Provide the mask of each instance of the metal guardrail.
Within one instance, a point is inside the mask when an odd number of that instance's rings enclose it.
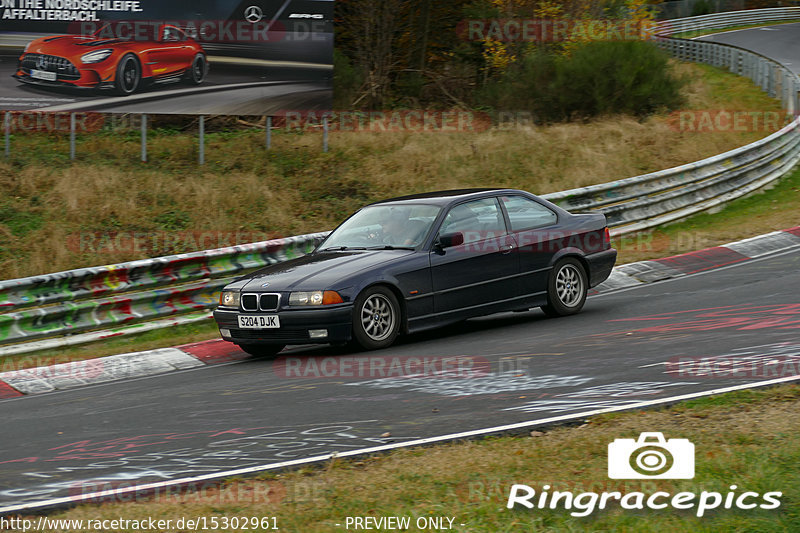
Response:
[[[678,18],[660,22],[657,26],[659,34],[674,35],[682,33],[747,25],[800,19],[800,7],[783,7],[781,8],[772,8],[732,11],[682,18]]]
[[[665,170],[612,182],[550,194],[543,196],[569,210],[596,210],[606,214],[613,236],[644,230],[681,219],[712,208],[765,187],[791,170],[800,159],[800,117],[779,131],[757,142],[699,161]],[[756,24],[771,21],[800,19],[800,7],[791,7],[722,13],[667,21],[659,24],[655,40],[658,45],[679,59],[704,63],[728,69],[732,72],[749,78],[771,96],[780,99],[787,114],[796,117],[800,108],[800,79],[781,63],[746,49],[718,43],[672,38],[671,34],[697,30]]]
[[[235,276],[270,264],[284,261],[310,252],[328,234],[324,232],[211,250],[136,261],[114,265],[79,269],[0,282],[0,345],[58,335],[77,333],[99,328],[176,315],[213,307],[216,303],[219,290]]]
[[[65,335],[177,315],[213,307],[220,288],[238,274],[307,253],[323,240],[325,232],[263,242],[100,267],[87,268],[0,282],[0,346],[60,335]],[[752,144],[700,161],[661,171],[607,183],[543,196],[570,210],[594,209],[606,214],[614,235],[638,231],[683,218],[762,188],[792,169],[800,158],[800,121],[796,120],[780,131]],[[794,114],[798,109],[799,79],[780,63],[750,51],[721,44],[671,38],[670,34],[700,29],[719,28],[779,20],[800,19],[800,7],[735,12],[672,20],[660,25],[656,42],[678,58],[720,66],[751,79],[772,96],[781,98],[785,109]]]

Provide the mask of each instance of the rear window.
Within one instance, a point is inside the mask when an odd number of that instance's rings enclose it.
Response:
[[[557,217],[556,213],[539,203],[527,198],[520,196],[507,196],[501,198],[509,217],[512,231],[519,231],[539,227],[555,224],[557,221]]]

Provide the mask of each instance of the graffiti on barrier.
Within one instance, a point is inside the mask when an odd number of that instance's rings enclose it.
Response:
[[[12,280],[0,281],[0,343],[17,342],[47,335],[77,332],[101,326],[118,325],[129,321],[162,317],[194,310],[206,309],[215,305],[218,291],[229,279],[208,279],[235,275],[243,271],[287,260],[310,252],[324,237],[325,232],[250,244],[135,261],[114,265],[85,268]],[[194,282],[176,289],[169,286],[189,282]]]

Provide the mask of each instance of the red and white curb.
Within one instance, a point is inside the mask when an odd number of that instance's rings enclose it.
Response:
[[[742,262],[783,251],[800,245],[800,226],[789,229],[770,233],[719,246],[659,259],[626,264],[614,268],[609,279],[597,287],[592,293],[600,293],[622,288],[689,275]]]
[[[26,395],[39,394],[96,384],[154,375],[244,359],[250,357],[231,343],[219,339],[174,347],[142,351],[26,369],[16,370],[0,373],[0,400]]]
[[[249,356],[231,343],[218,339],[173,347],[136,352],[0,373],[0,399],[4,399],[70,389],[89,385],[160,374],[175,371],[245,359]],[[594,294],[684,276],[747,261],[800,246],[800,226],[775,232],[719,246],[660,259],[627,264],[615,267],[609,279],[591,292]]]

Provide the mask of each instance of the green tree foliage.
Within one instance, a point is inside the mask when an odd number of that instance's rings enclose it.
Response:
[[[681,104],[680,89],[684,82],[669,71],[667,56],[650,43],[639,41],[610,41],[606,42],[589,42],[578,47],[569,55],[560,55],[537,49],[528,54],[505,72],[501,78],[488,84],[480,93],[477,100],[486,106],[501,110],[529,111],[541,122],[584,119],[596,116],[621,113],[639,116],[644,116],[660,109],[672,109]]]
[[[670,75],[666,57],[652,45],[644,42],[569,42],[563,43],[514,42],[491,38],[470,38],[464,28],[469,20],[539,19],[581,21],[596,19],[644,21],[652,17],[648,0],[473,0],[466,2],[447,0],[338,0],[335,66],[335,101],[338,108],[381,109],[392,107],[488,107],[500,110],[531,110],[542,121],[571,120],[612,113],[627,113],[642,116],[661,108],[673,108],[679,101],[680,81]]]

